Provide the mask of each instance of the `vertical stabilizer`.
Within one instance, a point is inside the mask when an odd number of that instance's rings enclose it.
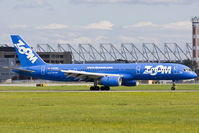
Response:
[[[22,67],[29,66],[41,65],[45,65],[46,64],[37,54],[33,49],[29,47],[26,43],[20,36],[16,35],[11,35],[11,38],[13,43],[19,59],[20,63]]]

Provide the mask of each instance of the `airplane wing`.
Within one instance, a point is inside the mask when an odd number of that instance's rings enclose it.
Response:
[[[81,71],[67,70],[62,70],[60,71],[65,73],[64,74],[68,77],[74,77],[76,81],[78,79],[84,80],[95,79],[99,79],[103,77],[112,76],[118,76],[122,77],[122,75],[114,74],[97,73],[89,72]]]
[[[32,73],[35,72],[35,71],[23,69],[11,67],[2,67],[5,69],[16,70],[24,72]]]

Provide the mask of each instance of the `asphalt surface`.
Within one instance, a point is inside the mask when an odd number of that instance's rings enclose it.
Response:
[[[89,85],[94,85],[90,83],[73,83],[61,84],[51,83],[47,83],[47,86],[74,86]],[[25,83],[23,84],[0,84],[0,86],[15,86],[30,87],[35,87],[37,83],[28,83],[30,84]],[[41,84],[43,83],[39,83],[37,84]]]

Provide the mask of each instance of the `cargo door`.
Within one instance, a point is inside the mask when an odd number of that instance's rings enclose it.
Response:
[[[45,66],[42,66],[41,69],[41,75],[45,75]]]
[[[178,68],[179,67],[175,66],[173,68],[173,74],[178,74]]]
[[[139,75],[140,73],[140,66],[137,66],[136,69],[136,74]]]

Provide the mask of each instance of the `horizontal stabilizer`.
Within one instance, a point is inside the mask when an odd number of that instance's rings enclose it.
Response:
[[[31,73],[35,72],[35,71],[23,69],[10,67],[2,67],[5,69],[16,70],[24,72]]]

